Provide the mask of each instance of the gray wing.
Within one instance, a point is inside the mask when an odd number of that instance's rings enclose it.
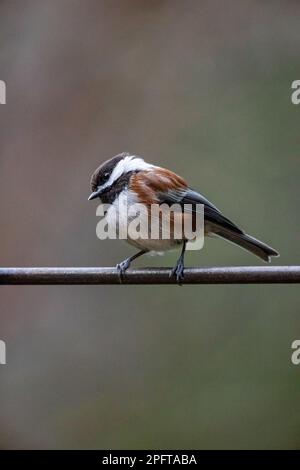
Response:
[[[169,190],[168,192],[160,194],[160,199],[161,203],[174,204],[179,204],[183,206],[187,204],[191,205],[191,212],[197,212],[197,204],[204,204],[204,213],[205,221],[219,226],[228,229],[237,233],[244,233],[239,227],[230,220],[224,216],[222,214],[218,208],[209,201],[209,200],[199,193],[189,188],[182,190]]]

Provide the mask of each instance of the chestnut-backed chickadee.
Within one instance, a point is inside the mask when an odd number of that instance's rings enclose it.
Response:
[[[88,200],[99,198],[103,204],[115,204],[122,196],[126,196],[129,204],[140,203],[144,205],[148,212],[149,207],[154,204],[165,204],[170,205],[176,203],[182,205],[190,204],[192,208],[202,203],[204,210],[204,235],[216,235],[237,245],[247,250],[269,263],[271,256],[279,256],[278,252],[264,243],[247,234],[231,221],[222,215],[220,211],[202,195],[189,187],[183,178],[169,170],[147,163],[140,157],[122,153],[106,161],[97,168],[91,179],[91,185],[92,193]],[[116,265],[121,279],[133,260],[148,252],[160,252],[181,246],[181,254],[171,274],[176,277],[178,283],[182,281],[184,273],[184,257],[187,241],[184,237],[180,239],[172,237],[168,239],[126,239],[129,243],[139,248],[139,252]]]

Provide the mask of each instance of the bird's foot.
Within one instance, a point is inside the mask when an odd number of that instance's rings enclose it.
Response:
[[[179,260],[176,265],[172,270],[170,274],[170,277],[176,277],[177,283],[182,286],[182,282],[184,278],[184,264],[182,260]]]
[[[122,282],[124,280],[124,276],[126,271],[130,266],[131,260],[129,259],[125,259],[125,260],[118,264],[117,265],[116,267],[118,272],[120,282]]]

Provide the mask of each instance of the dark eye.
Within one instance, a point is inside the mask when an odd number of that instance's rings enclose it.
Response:
[[[108,178],[110,174],[107,172],[105,173],[104,174],[104,178],[107,179]]]

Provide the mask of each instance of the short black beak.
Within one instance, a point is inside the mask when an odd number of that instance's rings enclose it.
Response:
[[[88,199],[88,201],[95,199],[100,196],[101,191],[99,190],[96,191],[92,193],[91,194]]]

